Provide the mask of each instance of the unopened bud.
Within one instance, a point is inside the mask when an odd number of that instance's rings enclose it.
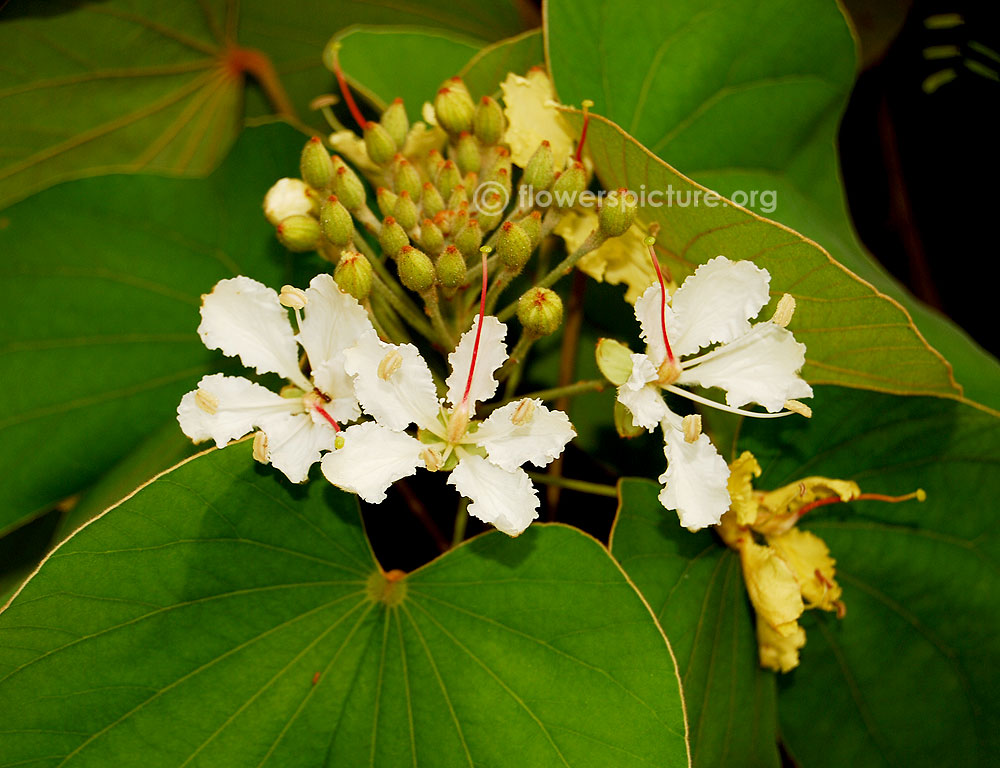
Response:
[[[295,252],[304,252],[315,250],[319,245],[321,234],[319,222],[311,216],[295,215],[285,219],[277,226],[276,230],[279,241],[289,250]]]
[[[430,219],[424,219],[421,225],[419,241],[420,247],[426,252],[430,254],[437,254],[441,252],[444,247],[444,235],[438,226]]]
[[[488,96],[484,96],[477,105],[473,121],[473,132],[475,136],[483,146],[491,146],[497,144],[503,136],[505,125],[505,121],[502,109],[496,100]]]
[[[586,187],[587,180],[584,166],[579,162],[574,162],[571,166],[557,176],[552,184],[553,200],[554,205],[560,209],[571,207],[577,202],[579,196]]]
[[[265,464],[268,463],[268,439],[265,433],[261,431],[257,431],[254,435],[252,446],[252,456],[257,462]]]
[[[302,179],[282,178],[271,187],[266,194],[263,205],[265,216],[272,225],[276,227],[286,218],[296,215],[308,215],[315,211],[316,201],[311,189]]]
[[[194,400],[199,409],[210,415],[216,414],[218,410],[219,402],[218,398],[213,394],[203,389],[196,389]]]
[[[446,161],[438,149],[432,149],[427,155],[425,162],[425,167],[428,171],[428,175],[432,178],[436,178],[442,167]]]
[[[692,414],[684,417],[682,421],[682,430],[684,434],[684,438],[687,443],[695,443],[701,434],[702,430],[702,420],[700,415]]]
[[[411,230],[416,226],[418,219],[418,209],[408,191],[404,190],[398,196],[393,212],[394,217],[405,230]]]
[[[435,282],[435,270],[433,262],[425,253],[411,246],[405,246],[400,251],[397,258],[398,273],[401,281],[405,287],[418,293],[426,292]]]
[[[555,178],[555,169],[554,158],[550,143],[544,139],[529,160],[525,168],[522,178],[522,184],[536,192],[547,190]]]
[[[484,206],[485,210],[478,211],[476,217],[479,221],[481,229],[485,232],[493,231],[500,224],[504,217],[504,206],[506,201],[501,192],[497,191],[493,191],[485,194]]]
[[[479,145],[475,138],[469,132],[463,132],[459,137],[456,147],[455,154],[457,165],[462,174],[476,173],[480,170],[481,162],[481,157]]]
[[[334,278],[340,288],[360,302],[365,301],[371,293],[373,274],[371,263],[361,254],[356,252],[345,252],[341,257],[334,273]]]
[[[377,205],[383,217],[393,215],[398,196],[390,190],[384,187],[379,187],[376,191],[376,199]]]
[[[365,202],[365,187],[355,172],[345,164],[341,162],[336,168],[333,183],[334,193],[342,204],[350,211],[358,210]]]
[[[396,153],[397,146],[391,135],[380,123],[369,121],[364,128],[364,139],[369,159],[377,165],[381,166],[390,162]]]
[[[459,210],[463,205],[467,206],[468,202],[468,197],[466,187],[462,184],[458,184],[453,187],[448,200],[448,208],[455,210]]]
[[[548,288],[534,287],[523,294],[518,301],[517,308],[517,316],[523,328],[529,333],[539,337],[551,334],[560,327],[563,317],[563,304],[558,294]]]
[[[468,219],[465,225],[454,235],[453,240],[454,243],[465,258],[471,258],[478,254],[480,248],[483,242],[483,233],[478,219]]]
[[[330,242],[336,245],[343,246],[352,241],[354,228],[353,219],[345,207],[341,204],[336,196],[331,195],[323,203],[320,210],[320,222],[323,233]]]
[[[331,186],[334,174],[334,166],[330,156],[319,137],[313,137],[306,144],[301,154],[300,161],[300,167],[302,178],[314,189],[323,190]]]
[[[279,295],[279,301],[282,306],[293,309],[302,310],[307,304],[307,296],[304,290],[290,285],[283,285]]]
[[[787,327],[793,316],[796,306],[795,298],[785,292],[779,300],[779,301],[771,321],[775,324],[781,327]]]
[[[533,248],[537,246],[541,239],[541,234],[542,228],[541,221],[542,217],[540,212],[536,210],[529,215],[518,220],[519,226],[528,234],[531,239]]]
[[[450,244],[438,258],[436,268],[438,280],[445,287],[451,289],[459,287],[464,280],[467,268],[465,259],[457,247]]]
[[[504,223],[497,237],[496,246],[496,251],[501,262],[508,271],[516,274],[521,271],[529,259],[533,249],[530,236],[515,222],[509,222]]]
[[[400,148],[404,145],[407,134],[409,130],[409,122],[402,98],[396,98],[387,108],[383,113],[381,117],[380,122],[394,142],[396,146]]]
[[[444,87],[439,90],[434,103],[435,114],[441,127],[450,134],[454,136],[471,129],[475,112],[475,105],[464,86],[460,88],[453,83],[448,87]]]
[[[445,209],[445,203],[440,193],[434,185],[430,182],[426,182],[423,186],[422,191],[421,203],[423,215],[428,218],[432,219],[441,211]]]
[[[406,233],[393,216],[387,216],[384,221],[379,234],[379,241],[384,253],[389,257],[396,258],[402,248],[409,245],[409,239]]]
[[[623,187],[615,192],[611,192],[602,202],[598,214],[600,233],[605,237],[618,237],[625,233],[632,225],[635,220],[638,202],[635,194]]]
[[[441,167],[435,180],[435,183],[443,198],[448,198],[451,194],[455,186],[460,185],[462,181],[462,177],[454,161],[448,160]]]
[[[418,171],[409,161],[404,158],[399,163],[396,169],[393,180],[395,193],[399,194],[404,191],[408,192],[413,200],[416,201],[420,199],[422,184]]]

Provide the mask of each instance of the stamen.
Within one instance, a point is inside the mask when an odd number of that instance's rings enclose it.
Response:
[[[661,329],[668,362],[673,363],[676,361],[669,343],[665,323],[665,311],[667,300],[667,293],[660,265],[654,249],[655,237],[649,236],[643,241],[648,248],[650,257],[656,272],[661,291],[661,311],[660,315],[661,323]]]
[[[590,118],[589,113],[589,109],[594,106],[594,102],[590,99],[582,100],[583,120],[580,139],[577,146],[575,157],[575,162],[581,162],[582,153],[588,130]]]
[[[869,500],[880,501],[890,503],[898,503],[916,499],[915,500],[922,502],[926,500],[926,492],[922,489],[918,489],[908,494],[897,496],[892,496],[881,494],[867,493],[863,493],[851,498],[846,501]],[[798,510],[797,515],[800,518],[809,512],[819,507],[845,501],[840,496],[830,496],[807,504]]]
[[[787,327],[793,316],[796,306],[795,298],[785,292],[779,300],[779,301],[771,321],[775,324],[781,327]]]
[[[257,431],[254,436],[252,447],[252,455],[254,459],[260,463],[267,463],[268,438],[265,433],[261,431]]]
[[[428,447],[421,450],[420,457],[428,470],[433,472],[439,470],[443,463],[441,455],[437,450],[429,447]]]
[[[698,439],[702,431],[702,420],[700,415],[692,414],[684,417],[682,421],[682,428],[684,433],[685,441],[689,443],[695,443]]]
[[[341,430],[338,424],[329,414],[324,408],[324,404],[332,402],[332,398],[319,390],[318,388],[314,388],[313,390],[302,397],[303,405],[308,409],[315,410],[339,433]]]
[[[303,309],[307,304],[308,299],[305,291],[296,287],[289,285],[283,285],[279,297],[279,301],[284,307],[299,310]]]
[[[203,411],[210,415],[216,414],[218,410],[219,401],[217,397],[211,393],[199,388],[196,392],[194,399],[197,406]]]
[[[734,407],[703,397],[671,384],[663,387],[666,390],[704,405],[726,412],[754,418],[778,418],[792,415],[792,411],[782,411],[777,413],[748,411],[743,409]]]
[[[471,388],[478,353],[485,310],[488,277],[487,266],[487,257],[492,251],[492,247],[485,245],[480,248],[482,259],[482,282],[480,302],[480,309],[475,340],[468,377],[462,400],[460,405],[465,405],[467,403]]]
[[[523,398],[514,411],[510,418],[511,423],[516,426],[522,426],[529,423],[532,419],[536,409],[536,405],[534,400],[530,398]]]
[[[337,43],[332,46],[333,64],[334,72],[346,103],[359,128],[363,130],[367,127],[368,121],[364,118],[356,104],[343,75],[339,61],[339,52],[340,44]]]
[[[384,381],[388,381],[395,372],[399,370],[402,364],[403,360],[402,356],[398,350],[393,349],[389,351],[379,364],[377,368],[377,377]]]
[[[787,400],[784,404],[784,408],[791,412],[799,414],[807,418],[812,418],[812,411],[810,407],[796,400]]]

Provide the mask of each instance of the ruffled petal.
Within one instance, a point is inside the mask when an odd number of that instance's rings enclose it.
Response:
[[[654,369],[661,365],[666,359],[666,348],[663,338],[663,326],[661,322],[661,307],[666,322],[667,332],[675,355],[679,354],[674,345],[674,341],[676,321],[669,303],[663,308],[663,293],[658,283],[654,283],[647,288],[635,302],[634,313],[641,326],[641,337],[647,345],[647,352]]]
[[[505,470],[513,471],[529,460],[534,466],[543,467],[561,454],[566,445],[576,434],[566,414],[559,410],[550,410],[543,405],[541,400],[525,398],[497,409],[479,427],[472,437],[476,444],[486,449],[490,461]]]
[[[275,419],[285,418],[291,413],[303,411],[302,400],[284,398],[260,385],[241,377],[232,377],[221,374],[215,374],[202,377],[197,389],[184,395],[177,409],[178,421],[183,432],[196,443],[211,439],[222,448],[230,441],[244,436],[255,428]]]
[[[317,423],[308,413],[290,415],[277,419],[269,419],[260,425],[267,439],[266,457],[269,463],[284,474],[291,482],[301,483],[308,479],[310,468],[318,461],[323,452],[333,450],[337,432],[327,423]]]
[[[574,149],[574,140],[570,127],[556,107],[554,87],[546,72],[538,67],[529,71],[525,77],[510,73],[501,85],[508,125],[504,135],[504,143],[510,146],[512,163],[520,167],[525,167],[542,140],[549,140],[557,169],[559,171]]]
[[[494,373],[508,358],[506,346],[503,342],[507,330],[506,325],[493,316],[486,316],[483,320],[482,329],[473,377],[469,393],[469,411],[474,411],[476,402],[487,400],[495,394],[498,384],[494,377]],[[463,335],[458,344],[448,357],[451,373],[446,381],[448,402],[454,407],[462,401],[471,366],[479,318],[477,314],[471,328]]]
[[[678,384],[695,384],[706,387],[719,387],[726,391],[726,401],[729,406],[740,407],[751,402],[759,403],[770,412],[780,412],[787,400],[813,396],[811,388],[798,374],[805,361],[806,345],[796,342],[790,331],[769,322],[764,322],[756,325],[745,335],[707,354],[702,361],[682,371]]]
[[[220,281],[209,294],[203,296],[201,311],[202,321],[197,331],[208,349],[220,349],[226,356],[238,356],[245,366],[253,368],[259,373],[277,373],[305,390],[313,388],[298,367],[298,349],[286,309],[279,304],[278,294],[272,289],[248,277],[240,276]]]
[[[748,261],[731,261],[721,255],[702,265],[686,279],[672,297],[671,304],[676,324],[668,329],[673,352],[679,356],[686,356],[712,343],[726,343],[748,332],[750,328],[749,319],[755,318],[768,300],[769,273]]]
[[[631,412],[633,424],[651,431],[667,416],[668,410],[659,388],[654,383],[657,377],[656,369],[648,357],[640,353],[633,353],[631,357],[632,361],[632,372],[629,378],[617,391],[617,399]]]
[[[406,433],[394,431],[372,422],[366,422],[351,427],[342,433],[343,446],[323,457],[322,470],[329,482],[344,490],[356,493],[368,503],[377,504],[385,500],[387,488],[397,480],[414,474],[421,463],[420,455],[425,446]]]
[[[664,421],[662,425],[665,442],[664,452],[667,459],[667,469],[658,479],[664,486],[658,497],[665,508],[677,511],[682,526],[694,531],[718,523],[731,504],[727,485],[729,470],[725,462],[707,436],[703,433],[692,443],[687,442],[683,432]]]
[[[425,428],[436,424],[440,407],[431,373],[416,347],[411,344],[393,345],[382,342],[373,329],[362,334],[356,346],[345,352],[345,370],[355,378],[355,391],[362,407],[382,425],[401,432],[413,423]],[[382,366],[387,378],[379,377],[379,366],[388,359],[390,363],[395,355],[399,355],[398,367],[390,365]],[[390,374],[388,368],[396,368]]]
[[[468,456],[463,458],[452,472],[447,482],[455,487],[459,493],[472,501],[468,508],[470,514],[511,536],[516,536],[523,532],[538,515],[537,511],[539,500],[528,476],[522,469],[508,471],[478,456]]]

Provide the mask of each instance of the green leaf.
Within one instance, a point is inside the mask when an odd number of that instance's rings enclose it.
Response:
[[[668,632],[678,661],[689,722],[693,766],[717,768],[777,768],[781,764],[777,747],[777,712],[774,674],[759,669],[752,611],[744,590],[739,556],[722,546],[713,533],[704,531],[693,534],[680,527],[675,513],[664,509],[657,498],[660,487],[651,481],[627,478],[620,481],[620,505],[612,533],[611,550],[654,611],[662,627]]]
[[[551,67],[559,93],[568,104],[593,99],[596,111],[625,128],[634,138],[690,178],[732,200],[752,191],[776,193],[775,204],[749,205],[817,242],[839,262],[905,306],[930,344],[947,357],[968,398],[1000,410],[1000,366],[953,324],[914,299],[869,256],[855,235],[846,207],[835,147],[840,119],[855,79],[854,39],[836,3],[825,0],[791,4],[782,0],[735,2],[709,9],[694,1],[656,5],[632,0],[588,4],[583,7],[557,0],[548,4],[547,29]],[[813,380],[859,386],[827,369],[813,372]],[[692,215],[687,209],[672,209],[669,221]],[[873,389],[894,390],[896,385],[871,380]],[[938,390],[954,389],[943,373]],[[928,391],[924,384],[899,391]]]
[[[509,36],[537,23],[534,12],[517,2],[479,3],[433,0],[403,8],[372,1],[331,4],[325,0],[299,0],[277,3],[266,0],[181,0],[174,2],[107,0],[97,3],[49,2],[41,13],[30,0],[14,0],[0,15],[0,45],[6,62],[0,73],[0,208],[61,180],[103,173],[146,170],[175,174],[205,174],[219,162],[235,138],[244,117],[244,80],[247,72],[255,79],[246,112],[253,115],[282,113],[324,127],[321,121],[310,117],[309,100],[336,88],[334,78],[322,65],[321,52],[332,33],[356,23],[418,24],[456,31],[486,41]],[[263,57],[245,56],[245,51],[258,51]]]
[[[3,762],[106,766],[140,758],[147,766],[347,765],[526,766],[687,766],[684,719],[672,655],[648,608],[600,543],[569,527],[536,525],[515,541],[495,532],[470,541],[411,574],[383,573],[367,545],[355,499],[321,482],[291,489],[272,469],[255,464],[247,443],[199,456],[157,480],[74,535],[54,553],[0,616],[0,709],[4,710]]]
[[[86,487],[156,427],[172,418],[179,399],[203,374],[219,368],[220,356],[208,352],[197,337],[200,299],[219,279],[245,273],[275,287],[290,279],[289,259],[259,209],[270,183],[296,169],[302,139],[287,126],[269,126],[247,131],[223,166],[207,180],[174,180],[144,176],[93,178],[58,186],[7,209],[0,233],[0,301],[6,312],[0,331],[0,381],[4,381],[5,409],[0,418],[0,464],[15,468],[0,485],[0,533],[21,523],[63,498]]]
[[[523,74],[532,67],[541,65],[545,62],[543,32],[539,29],[525,32],[517,36],[502,40],[485,47],[466,63],[460,73],[474,98],[486,95],[497,95],[499,91],[499,84],[505,80],[508,73]]]
[[[926,398],[898,398],[822,387],[817,391],[812,422],[784,420],[778,425],[745,424],[739,447],[754,451],[765,471],[755,487],[775,488],[812,474],[856,480],[866,493],[901,494],[923,487],[928,500],[893,505],[869,501],[823,507],[807,514],[802,525],[825,539],[835,559],[847,613],[842,621],[816,611],[808,611],[801,623],[808,633],[799,668],[781,680],[779,707],[783,739],[803,766],[887,766],[992,765],[1000,745],[1000,715],[996,695],[1000,682],[995,663],[1000,651],[1000,627],[995,599],[1000,590],[996,505],[1000,487],[1000,423],[993,417],[958,403]]]

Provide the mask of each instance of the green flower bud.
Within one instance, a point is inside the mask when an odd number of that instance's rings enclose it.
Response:
[[[478,218],[481,229],[485,232],[489,232],[493,230],[500,224],[503,219],[504,215],[503,205],[505,200],[499,191],[492,191],[485,196],[485,204],[486,210],[481,210],[477,212],[476,217]]]
[[[633,416],[626,406],[616,399],[614,403],[613,416],[615,426],[619,437],[626,438],[633,438],[643,434],[646,430],[640,426],[636,426],[633,420]]]
[[[435,99],[434,108],[438,122],[443,129],[453,136],[456,136],[464,131],[469,131],[472,127],[473,118],[475,113],[475,106],[465,87],[458,88],[453,82],[448,86],[440,89]]]
[[[398,198],[396,194],[384,187],[379,187],[376,191],[376,200],[379,210],[383,217],[392,215]]]
[[[524,329],[529,333],[540,337],[552,333],[560,327],[563,317],[563,306],[560,297],[553,291],[547,288],[535,287],[523,294],[518,301],[517,308],[517,316]]]
[[[398,194],[406,190],[414,201],[418,201],[421,195],[422,183],[420,176],[416,168],[407,160],[403,157],[400,161],[396,169],[393,180],[394,186],[394,191]]]
[[[609,193],[602,202],[598,213],[600,233],[606,237],[618,237],[625,233],[632,225],[636,218],[637,206],[636,196],[623,187],[615,192]]]
[[[424,216],[429,218],[433,218],[441,211],[445,209],[445,203],[438,189],[431,182],[427,182],[423,185],[421,202]]]
[[[386,129],[379,122],[369,121],[364,128],[364,139],[369,158],[375,165],[384,166],[392,160],[397,150],[397,145]]]
[[[465,277],[467,267],[465,259],[457,247],[450,244],[438,258],[436,268],[439,282],[446,288],[453,289],[461,285]]]
[[[409,245],[409,239],[404,230],[393,216],[387,216],[384,220],[382,229],[379,234],[379,241],[384,253],[389,257],[396,258],[402,248]]]
[[[336,245],[343,246],[352,241],[354,228],[353,219],[345,207],[341,204],[336,196],[331,195],[322,203],[320,211],[320,222],[323,233],[330,242]]]
[[[331,187],[334,175],[334,165],[329,154],[323,145],[319,137],[312,137],[306,144],[301,154],[300,161],[301,177],[314,189],[321,190]]]
[[[501,262],[507,270],[516,274],[521,271],[529,259],[533,249],[530,236],[517,224],[513,222],[505,222],[501,228],[496,240],[496,251]]]
[[[449,197],[447,205],[449,209],[456,210],[468,206],[468,196],[466,191],[466,187],[462,184],[454,186]]]
[[[553,205],[558,209],[563,209],[571,207],[576,204],[580,195],[586,187],[586,174],[582,163],[574,162],[572,166],[556,176],[551,188],[553,195]]]
[[[371,291],[373,276],[372,264],[361,254],[356,252],[345,252],[341,257],[334,273],[334,278],[340,288],[362,303],[367,299]]]
[[[479,249],[483,242],[483,233],[478,219],[474,218],[468,220],[466,224],[454,234],[453,241],[460,252],[465,258],[471,258],[479,253]]]
[[[543,140],[529,160],[522,177],[522,184],[531,188],[536,192],[548,189],[555,179],[555,168],[553,155],[549,141]]]
[[[456,147],[455,154],[457,165],[462,174],[477,173],[480,169],[481,161],[481,157],[479,145],[475,138],[468,132],[463,132],[459,137]]]
[[[497,144],[503,136],[505,125],[505,121],[502,109],[496,100],[484,95],[477,106],[473,121],[473,132],[475,136],[483,146],[491,146]]]
[[[398,273],[402,284],[409,289],[419,293],[428,290],[435,282],[435,270],[433,262],[425,253],[411,246],[404,246],[399,252],[397,259]]]
[[[418,210],[408,191],[403,190],[398,196],[393,213],[394,217],[403,228],[405,230],[411,230],[416,226],[418,219]]]
[[[453,161],[447,160],[441,167],[435,181],[437,187],[443,198],[448,198],[451,194],[454,187],[462,183],[462,177],[457,167]]]
[[[432,149],[427,155],[425,162],[425,168],[427,169],[429,178],[435,179],[440,171],[446,159],[441,155],[440,151],[436,149]]]
[[[437,254],[441,252],[444,247],[444,236],[440,228],[429,218],[425,218],[422,223],[419,240],[419,244],[424,251],[430,254]]]
[[[360,179],[354,171],[341,161],[338,166],[335,159],[336,169],[333,182],[333,191],[343,206],[350,211],[356,210],[365,204],[365,188]]]
[[[276,230],[279,241],[289,250],[295,252],[304,252],[314,250],[319,246],[321,232],[319,223],[314,217],[303,215],[293,215],[281,221]]]
[[[541,238],[541,213],[536,210],[529,215],[517,221],[521,228],[530,236],[533,248],[539,245]]]
[[[383,113],[380,120],[381,125],[383,126],[398,148],[402,148],[409,130],[409,122],[402,98],[396,98],[387,108]]]

